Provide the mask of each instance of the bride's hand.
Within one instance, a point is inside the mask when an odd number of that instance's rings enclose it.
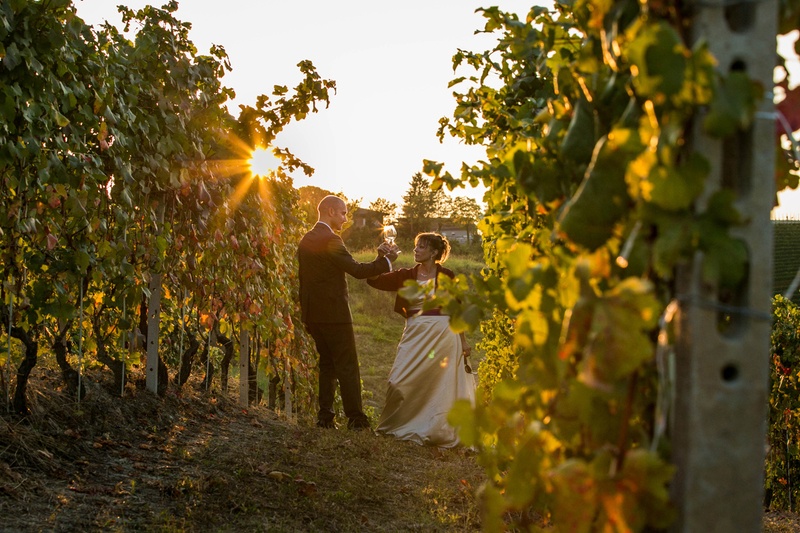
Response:
[[[462,342],[462,352],[466,358],[469,358],[471,354],[472,349],[470,345],[465,342]]]

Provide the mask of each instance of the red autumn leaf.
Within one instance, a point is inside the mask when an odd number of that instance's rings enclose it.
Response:
[[[222,233],[218,228],[215,232],[214,236],[216,240],[221,242],[224,238]]]
[[[58,241],[57,237],[56,237],[52,234],[48,234],[47,237],[47,246],[48,250],[52,250],[56,245]]]

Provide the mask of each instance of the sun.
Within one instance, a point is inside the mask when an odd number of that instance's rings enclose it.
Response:
[[[269,175],[275,171],[280,165],[280,160],[273,155],[272,151],[262,148],[256,148],[247,162],[252,174],[264,177]]]

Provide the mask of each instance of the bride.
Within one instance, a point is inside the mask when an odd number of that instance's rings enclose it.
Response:
[[[456,446],[459,442],[456,429],[447,423],[447,415],[456,400],[466,399],[475,404],[475,379],[468,366],[471,349],[463,333],[457,335],[450,330],[448,316],[442,314],[438,309],[422,312],[423,297],[410,302],[397,294],[394,309],[406,318],[406,324],[389,377],[386,401],[376,431],[381,434],[391,435],[398,439],[447,448]],[[427,286],[426,293],[432,293],[437,285],[437,276],[444,275],[453,278],[455,273],[442,266],[449,254],[450,246],[445,236],[434,233],[420,233],[415,240],[414,259],[417,265],[409,269],[398,269],[367,280],[372,287],[386,291],[398,291],[406,280],[413,279]]]

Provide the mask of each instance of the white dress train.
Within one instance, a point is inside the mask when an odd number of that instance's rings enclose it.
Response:
[[[391,435],[398,439],[412,441],[422,445],[432,445],[447,448],[456,446],[459,442],[456,428],[448,425],[447,416],[457,399],[467,399],[474,405],[476,384],[474,375],[466,372],[459,336],[449,329],[449,316],[414,315],[406,319],[406,324],[389,378],[386,400],[377,429],[378,434]]]

